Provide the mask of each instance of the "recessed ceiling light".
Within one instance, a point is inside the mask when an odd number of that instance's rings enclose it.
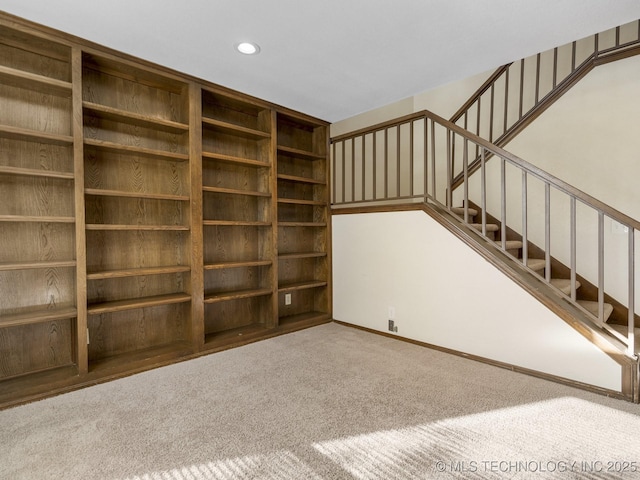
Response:
[[[240,43],[235,46],[238,51],[243,54],[248,55],[254,55],[259,53],[260,52],[260,48],[257,44],[248,42],[244,42]]]

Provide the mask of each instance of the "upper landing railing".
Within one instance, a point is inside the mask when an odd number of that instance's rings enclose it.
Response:
[[[557,292],[582,312],[595,324],[623,342],[626,354],[634,357],[635,347],[634,338],[636,294],[635,277],[637,271],[635,238],[640,227],[639,222],[478,136],[428,111],[423,111],[332,139],[332,201],[335,207],[375,202],[414,201],[435,204],[450,211],[456,206],[464,206],[462,222],[470,223],[469,204],[473,202],[480,207],[481,216],[476,234],[487,238],[488,212],[501,222],[500,242],[496,245],[507,253],[507,227],[522,236],[522,267],[551,285],[552,256],[570,269],[570,290],[568,294]],[[620,334],[605,321],[605,291],[628,309],[625,334]],[[597,287],[598,308],[595,316],[576,302],[577,279],[579,275]],[[540,275],[530,268],[528,242],[544,250],[544,275]],[[452,190],[454,149],[462,154],[461,188]],[[471,175],[470,162],[474,157],[476,151],[480,160],[476,175]],[[490,163],[486,161],[488,156],[494,157]]]
[[[499,68],[490,77],[449,120],[455,124],[498,146],[504,146],[533,120],[596,66],[640,53],[640,19],[632,22],[512,63]],[[454,154],[454,164],[452,168],[454,189],[460,184],[462,172],[461,153]],[[472,172],[479,164],[479,150],[475,150],[470,166]]]

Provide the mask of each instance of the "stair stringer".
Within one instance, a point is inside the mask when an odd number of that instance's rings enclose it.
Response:
[[[494,248],[447,212],[434,205],[406,205],[403,212],[385,212],[385,207],[358,209],[358,213],[379,212],[385,217],[367,218],[359,215],[354,228],[349,226],[348,215],[333,215],[335,272],[334,316],[336,320],[385,331],[386,302],[396,302],[398,335],[495,364],[637,402],[638,361],[625,355],[622,344],[595,326],[578,311],[498,249]],[[433,271],[434,257],[440,265],[442,252],[433,251],[436,236],[440,245],[453,245],[479,269],[485,270],[508,291],[495,292],[493,307],[484,306],[482,311],[470,312],[471,304],[479,299],[465,290],[465,267],[454,261],[457,266],[438,271]],[[426,281],[419,271],[416,278],[407,278],[408,273],[417,269],[427,276],[447,275],[449,279],[459,277],[458,285],[452,280],[440,285],[432,278]],[[442,287],[454,298],[449,288],[459,288],[458,301],[442,310],[443,296],[439,292]],[[500,303],[506,296],[512,301],[514,296],[522,299],[519,308],[504,311]],[[597,368],[606,370],[608,379],[596,382],[590,376]],[[495,332],[491,330],[497,323],[492,321],[493,309],[502,317]],[[489,347],[478,340],[478,333],[492,337]],[[405,290],[413,291],[416,281],[423,294],[406,296]],[[407,256],[416,258],[406,265],[397,265]],[[413,310],[415,318],[407,318],[405,310]],[[390,298],[398,295],[407,301]],[[470,323],[468,317],[480,319]],[[563,345],[564,340],[569,339],[570,345]],[[372,261],[371,254],[381,259]],[[380,238],[389,236],[388,243]],[[466,322],[466,327],[457,325]],[[426,216],[414,210],[421,210]]]

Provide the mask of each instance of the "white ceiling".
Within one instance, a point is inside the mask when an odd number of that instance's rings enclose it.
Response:
[[[640,18],[640,0],[247,0],[107,0],[0,0],[0,9],[98,43],[332,122],[369,110],[568,42]],[[261,45],[261,54],[252,57],[241,55],[234,50],[234,44],[245,40],[253,41]]]

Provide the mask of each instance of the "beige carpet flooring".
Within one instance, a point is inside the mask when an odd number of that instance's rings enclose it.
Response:
[[[327,324],[0,412],[0,479],[30,479],[190,480],[217,479],[427,479],[470,478],[563,479],[640,478],[640,406],[586,392],[336,324]]]

